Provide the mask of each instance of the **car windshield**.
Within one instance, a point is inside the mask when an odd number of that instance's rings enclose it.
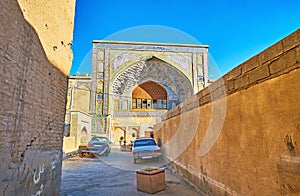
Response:
[[[105,138],[95,137],[90,140],[93,142],[98,142],[103,143],[107,143],[107,139]]]
[[[134,143],[135,148],[136,147],[139,146],[149,146],[156,145],[155,141],[152,139],[144,139],[140,140],[136,140]]]

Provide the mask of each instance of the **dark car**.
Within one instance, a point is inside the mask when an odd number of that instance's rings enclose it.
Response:
[[[132,154],[134,162],[135,163],[137,163],[137,160],[152,159],[156,159],[154,160],[159,161],[161,154],[160,146],[159,148],[153,138],[139,138],[135,140],[132,147]]]
[[[103,155],[108,156],[111,150],[110,143],[107,137],[93,136],[95,137],[92,137],[87,146],[87,151],[90,153],[94,154],[95,156],[99,155]]]

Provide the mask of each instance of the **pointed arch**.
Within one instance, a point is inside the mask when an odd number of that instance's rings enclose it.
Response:
[[[151,59],[155,58],[167,63],[180,72],[192,83],[192,76],[191,74],[186,72],[180,65],[173,61],[168,58],[158,54],[159,53],[147,53],[132,59],[126,62],[122,65],[112,72],[110,73],[112,77],[112,80],[114,80],[121,74],[126,70],[132,66],[138,63],[144,64],[147,61]]]
[[[112,94],[118,95],[122,95],[126,97],[131,97],[132,90],[136,85],[140,84],[145,81],[150,80],[154,81],[161,85],[170,89],[175,93],[178,98],[180,102],[187,98],[189,96],[193,94],[193,89],[192,84],[188,77],[171,65],[162,60],[154,57],[145,61],[141,61],[129,67],[112,80]]]

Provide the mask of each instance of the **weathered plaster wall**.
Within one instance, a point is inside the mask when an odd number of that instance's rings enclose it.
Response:
[[[17,0],[20,6],[24,17],[27,22],[34,28],[39,38],[48,59],[51,63],[65,74],[69,75],[70,70],[72,63],[73,58],[73,54],[71,48],[73,37],[74,22],[75,6],[75,0],[68,0],[64,1],[58,0],[43,0],[35,1],[21,0]]]
[[[155,127],[155,138],[163,144],[162,148],[165,152],[167,157],[173,161],[171,165],[175,170],[198,188],[205,194],[212,195],[300,195],[300,106],[299,102],[300,90],[300,29],[292,34],[234,69],[209,87],[199,92],[197,96],[167,113],[163,122]],[[174,152],[182,149],[183,153],[178,155]],[[218,125],[223,125],[219,131]],[[191,142],[186,138],[191,137]]]
[[[67,86],[67,73],[70,68],[70,63],[56,62],[53,65],[46,56],[45,49],[50,44],[46,42],[47,37],[42,36],[43,42],[35,30],[27,21],[40,23],[49,19],[46,24],[50,27],[55,23],[64,22],[64,20],[73,20],[74,16],[66,14],[63,18],[55,13],[64,10],[58,2],[46,1],[30,1],[22,2],[28,6],[25,11],[39,16],[32,18],[24,19],[21,8],[16,0],[9,1],[0,1],[0,79],[0,187],[0,195],[38,195],[42,194],[53,195],[59,195],[61,174],[62,148],[62,136],[64,124],[64,120]],[[53,42],[56,36],[60,44],[60,31],[53,30],[46,32]],[[62,34],[69,34],[69,39],[71,32],[67,30]],[[58,29],[69,28],[62,25]],[[56,56],[53,54],[52,58],[62,58]],[[66,51],[60,51],[60,53],[69,53]],[[53,7],[47,7],[50,3]]]
[[[90,89],[85,86],[81,86],[75,90],[73,94],[73,105],[72,109],[81,110],[88,113],[90,112],[90,105],[91,95]]]
[[[76,137],[74,136],[70,136],[68,137],[64,137],[63,142],[63,150],[64,156],[66,156],[70,153],[76,152],[78,150],[78,146],[76,146]]]
[[[92,116],[82,111],[78,110],[73,110],[75,111],[70,111],[71,119],[71,126],[70,135],[71,137],[75,137],[75,145],[77,150],[79,146],[80,145],[87,145],[87,144],[91,137],[91,131],[92,129],[91,124],[92,120]],[[67,144],[63,143],[65,144],[63,145],[69,145]]]

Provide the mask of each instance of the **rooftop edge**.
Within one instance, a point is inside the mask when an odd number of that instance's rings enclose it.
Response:
[[[96,43],[111,44],[119,44],[136,45],[149,45],[153,46],[157,45],[162,46],[171,46],[184,47],[205,48],[209,48],[209,45],[195,44],[187,44],[171,43],[167,43],[149,42],[140,42],[122,41],[104,40],[93,40],[92,43]]]

